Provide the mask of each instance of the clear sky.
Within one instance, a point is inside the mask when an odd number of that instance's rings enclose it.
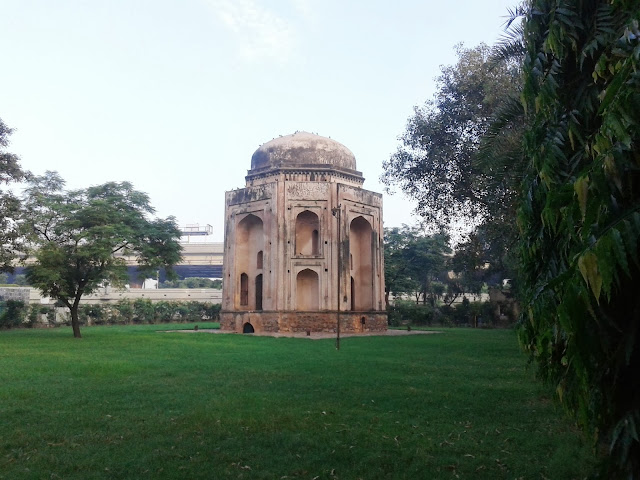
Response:
[[[131,181],[137,189],[148,192],[159,216],[174,215],[181,226],[189,223],[212,224],[214,231],[211,241],[223,241],[224,191],[242,187],[254,150],[270,139],[300,130],[327,136],[344,144],[355,154],[358,169],[364,173],[366,189],[383,192],[379,179],[383,163],[395,150],[413,107],[432,97],[440,65],[455,64],[454,46],[462,41],[469,48],[482,42],[493,44],[502,34],[507,9],[517,4],[516,0],[385,1],[291,0],[4,0],[0,9],[0,118],[15,131],[8,150],[21,156],[21,166],[37,174],[56,169],[72,189],[113,181]],[[384,218],[386,227],[415,223],[411,202],[398,193],[384,198]]]

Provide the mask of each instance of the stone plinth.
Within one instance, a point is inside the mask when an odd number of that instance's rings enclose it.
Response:
[[[313,332],[336,332],[337,326],[338,312],[279,312],[275,311],[233,312],[223,311],[220,315],[220,325],[222,330],[244,333],[246,324],[250,324],[255,332],[284,333]],[[387,313],[377,311],[375,312],[339,312],[341,332],[348,333],[383,332],[387,330]]]

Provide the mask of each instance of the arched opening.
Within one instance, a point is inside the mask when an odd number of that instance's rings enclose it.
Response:
[[[320,225],[318,216],[307,209],[296,216],[295,239],[295,254],[300,255],[320,255]]]
[[[243,334],[251,334],[255,332],[253,325],[250,323],[248,322],[243,325]]]
[[[245,306],[249,305],[248,304],[248,287],[249,283],[248,280],[248,276],[246,273],[242,273],[240,277],[240,305]]]
[[[256,276],[255,283],[255,309],[258,310],[262,310],[262,288],[263,276],[264,275],[260,274]]]
[[[369,222],[364,217],[360,216],[354,219],[350,225],[349,240],[349,246],[351,258],[352,292],[351,306],[352,304],[352,310],[364,311],[373,309],[373,284],[374,280],[373,275],[373,260],[372,235],[373,231]]]
[[[319,309],[319,283],[318,274],[314,271],[310,269],[304,269],[298,273],[296,280],[296,302],[297,310],[302,311],[315,311]]]
[[[264,233],[262,220],[255,215],[251,214],[243,218],[238,224],[236,228],[235,245],[235,254],[234,258],[236,275],[239,275],[240,290],[235,302],[235,307],[244,310],[257,310],[256,301],[258,297],[256,289],[255,279],[261,271],[263,267]],[[262,300],[262,291],[259,298]]]

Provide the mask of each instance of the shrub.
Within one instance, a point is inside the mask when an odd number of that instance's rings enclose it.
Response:
[[[133,319],[134,323],[154,323],[155,317],[155,308],[151,300],[147,299],[136,299],[133,303]]]
[[[434,315],[434,310],[432,306],[428,305],[423,305],[417,304],[411,301],[403,300],[397,300],[393,306],[389,309],[389,323],[393,326],[398,326],[407,323],[411,325],[430,325],[433,323]]]
[[[0,328],[10,328],[20,326],[25,322],[27,315],[28,304],[18,300],[6,300],[0,307],[1,308],[0,319]]]

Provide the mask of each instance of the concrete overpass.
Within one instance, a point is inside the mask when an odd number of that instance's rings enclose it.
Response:
[[[175,266],[174,270],[181,279],[193,277],[212,278],[222,278],[223,259],[224,247],[222,242],[209,242],[207,243],[182,243],[183,250],[182,254],[183,256],[182,261]],[[135,259],[126,259],[130,277],[133,283],[138,283],[136,272],[136,264]],[[159,281],[165,280],[165,275],[162,270],[159,274]]]
[[[199,243],[183,242],[182,261],[175,266],[174,270],[181,279],[193,277],[214,278],[222,278],[223,259],[224,247],[222,242],[213,242]],[[129,273],[131,286],[139,286],[143,279],[137,279],[136,259],[125,257]],[[13,275],[9,275],[9,282],[13,282],[16,275],[23,273],[24,267],[18,267]],[[158,273],[160,282],[165,280],[165,274],[163,270]]]

